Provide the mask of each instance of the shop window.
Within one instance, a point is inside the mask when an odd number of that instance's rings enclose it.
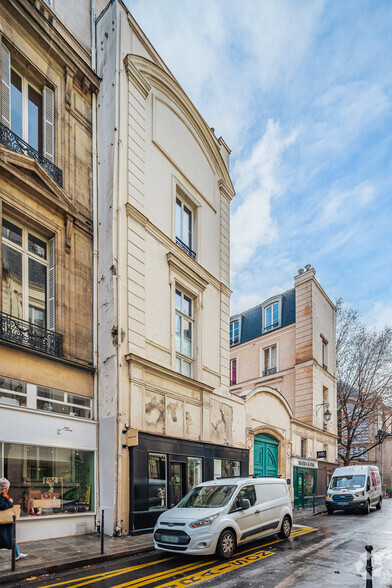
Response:
[[[27,401],[26,384],[17,380],[9,379],[11,378],[0,377],[0,404],[6,404],[14,406],[19,406],[26,407]]]
[[[236,460],[218,459],[214,459],[214,479],[221,478],[225,478],[238,477],[240,476],[241,462]]]
[[[193,309],[194,304],[192,299],[181,291],[176,288],[175,297],[175,335],[176,357],[176,371],[188,377],[192,377],[193,351],[194,318]]]
[[[202,482],[202,460],[203,459],[199,458],[187,457],[187,493],[191,490],[196,486]]]
[[[27,395],[27,387],[25,383],[0,376],[0,404],[6,404],[18,407],[24,407],[62,414],[75,417],[91,419],[92,415],[92,403],[91,399],[78,395],[40,386],[29,384],[29,391]]]
[[[148,492],[149,500],[149,510],[163,509],[167,507],[167,490],[166,455],[160,454],[154,454],[150,453],[148,457],[149,490]]]
[[[41,516],[57,514],[83,513],[94,510],[94,452],[75,449],[5,443],[3,445],[4,466],[2,475],[10,481],[11,487],[11,495],[15,504],[20,504],[22,516]]]
[[[40,328],[54,330],[54,239],[48,240],[13,220],[3,217],[2,225],[2,311],[14,317],[28,322]]]

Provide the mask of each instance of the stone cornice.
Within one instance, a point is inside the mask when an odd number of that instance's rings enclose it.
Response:
[[[293,418],[291,422],[295,425],[299,427],[307,429],[319,434],[327,436],[333,439],[338,439],[338,435],[324,430],[304,422]]]
[[[166,256],[169,267],[178,275],[181,275],[185,280],[190,280],[199,291],[204,291],[208,285],[207,281],[191,268],[189,264],[184,262],[179,256],[169,251]]]
[[[143,368],[147,368],[150,372],[154,372],[161,376],[166,377],[174,381],[187,387],[192,387],[197,389],[201,392],[208,392],[213,394],[215,389],[212,387],[197,380],[192,379],[173,371],[172,369],[162,366],[135,354],[131,353],[124,356],[130,367],[130,364],[135,364]]]
[[[95,92],[99,90],[100,79],[88,64],[68,42],[64,38],[56,28],[32,2],[25,0],[7,0],[7,6],[15,13],[15,17],[27,28],[31,28],[34,34],[38,37],[41,47],[45,47],[53,59],[64,68],[67,66],[77,71],[80,82],[85,78],[90,83],[89,91]],[[47,11],[52,14],[49,6]]]
[[[230,297],[231,291],[227,285],[221,282],[204,268],[196,261],[192,259],[169,237],[159,229],[142,213],[132,205],[126,202],[125,206],[127,215],[137,221],[142,226],[155,238],[163,244],[175,258],[181,262],[183,268],[190,268],[185,271],[191,271],[201,283],[210,284]]]

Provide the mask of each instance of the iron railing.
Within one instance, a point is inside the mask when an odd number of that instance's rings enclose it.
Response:
[[[61,334],[43,328],[13,316],[0,312],[0,340],[6,341],[61,358],[63,355],[63,338]]]
[[[6,126],[0,122],[0,143],[4,145],[9,149],[18,153],[29,156],[35,159],[58,185],[62,188],[62,170],[60,169],[49,160],[37,151]]]
[[[275,374],[277,372],[277,368],[275,367],[271,367],[273,368],[265,369],[263,372],[263,376],[267,376],[273,374]]]
[[[193,259],[195,260],[196,258],[196,253],[191,249],[177,237],[176,238],[176,244],[189,256]]]

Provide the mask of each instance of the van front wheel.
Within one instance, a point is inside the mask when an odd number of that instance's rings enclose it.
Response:
[[[291,531],[291,521],[289,517],[285,516],[283,520],[280,532],[278,534],[280,538],[284,539],[288,539],[290,535]]]
[[[227,560],[231,558],[235,551],[236,547],[236,539],[234,534],[232,530],[226,528],[221,534],[219,538],[216,551],[218,556],[222,559]]]

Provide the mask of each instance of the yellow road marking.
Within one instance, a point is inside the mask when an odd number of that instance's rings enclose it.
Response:
[[[76,582],[80,582],[84,580],[88,580],[93,578],[97,579],[93,581],[98,581],[112,575],[119,575],[133,571],[156,565],[162,562],[166,562],[177,558],[173,556],[164,559],[128,567],[101,573],[97,574],[90,575],[82,578],[78,578],[53,584],[47,585],[42,588],[53,588],[58,586],[62,586],[72,584]],[[80,584],[81,586],[85,584]],[[73,587],[76,588],[76,586]]]
[[[180,573],[188,572],[209,565],[218,563],[220,561],[216,559],[209,561],[198,561],[193,564],[188,564],[188,566],[184,566],[184,569],[178,568],[174,568],[165,572],[160,572],[141,578],[129,581],[119,585],[114,586],[113,588],[127,588],[131,587],[136,588],[142,588],[147,585],[167,577],[174,576]],[[279,539],[266,543],[257,547],[253,546],[242,551],[239,555],[241,557],[260,548],[284,541],[286,539]],[[296,537],[317,530],[312,528],[300,528],[291,534],[290,537]],[[171,586],[170,581],[167,586]]]
[[[204,581],[224,574],[255,562],[275,554],[276,552],[262,550],[253,554],[249,554],[240,558],[226,562],[195,574],[175,581],[166,583],[156,588],[177,588],[183,586],[192,586]]]
[[[105,572],[84,577],[43,586],[42,588],[53,588],[59,586],[72,585],[72,588],[77,588],[98,582],[131,572],[179,558],[173,556],[165,559]],[[219,560],[215,560],[209,561],[198,561],[194,563],[188,564],[174,568],[165,572],[160,572],[146,576],[115,586],[114,588],[119,588],[143,586],[154,582],[161,579],[181,573],[187,572],[211,564],[217,563]],[[317,530],[317,529],[309,527],[300,527],[291,532],[290,537],[296,537]],[[284,541],[284,539],[276,539],[276,540],[265,543],[258,548],[272,545]],[[251,551],[254,551],[258,547],[253,547],[246,549],[241,553],[241,557]]]

